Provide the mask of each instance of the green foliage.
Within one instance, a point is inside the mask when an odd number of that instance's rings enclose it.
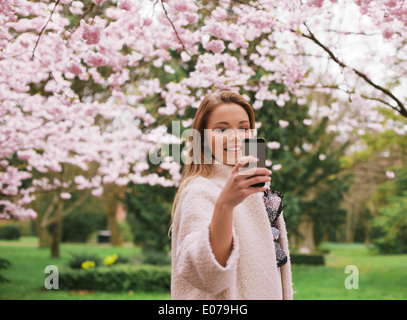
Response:
[[[407,220],[405,214],[407,211],[407,192],[406,190],[402,196],[392,195],[388,197],[389,205],[386,206],[379,209],[379,215],[373,219],[372,243],[378,248],[381,253],[396,254],[407,253]]]
[[[17,225],[10,224],[0,227],[0,239],[9,240],[17,240],[19,239],[21,235],[21,231],[19,227]]]
[[[95,264],[95,266],[100,266],[102,265],[102,261],[100,257],[96,254],[92,253],[86,253],[79,252],[81,253],[69,253],[71,254],[71,258],[69,260],[68,264],[70,268],[77,269],[81,269],[82,267],[82,263],[86,261],[93,261]]]
[[[0,257],[0,270],[9,268],[11,264],[9,260]],[[11,281],[7,278],[0,274],[0,284],[3,283],[9,282]]]
[[[350,184],[350,175],[344,176],[340,174],[343,166],[341,159],[345,153],[347,142],[341,145],[334,140],[337,133],[333,132],[328,133],[326,129],[328,125],[328,118],[322,118],[322,120],[312,119],[312,125],[303,124],[305,119],[310,119],[308,104],[299,104],[294,96],[290,96],[290,100],[282,107],[278,106],[275,101],[265,101],[261,109],[255,110],[256,122],[261,122],[261,126],[258,130],[258,136],[264,137],[267,142],[276,141],[280,143],[280,148],[273,150],[266,148],[266,159],[270,159],[273,165],[282,163],[282,170],[273,170],[271,184],[271,188],[277,189],[284,194],[284,212],[290,213],[284,216],[289,233],[298,235],[297,228],[301,216],[305,215],[311,218],[314,223],[315,242],[317,246],[325,234],[332,241],[337,240],[335,229],[345,221],[346,211],[340,209],[340,204],[345,193],[348,189]],[[269,87],[270,91],[275,90],[278,94],[285,91],[281,84],[274,87]],[[287,121],[289,125],[283,129],[279,124],[279,120]],[[320,160],[319,155],[326,155],[325,159]],[[254,101],[255,97],[253,95],[250,99]]]
[[[118,265],[120,266],[91,268],[87,270],[67,269],[60,269],[59,278],[59,285],[61,290],[83,290],[114,291],[126,291],[163,292],[167,292],[170,290],[171,276],[171,266],[160,266],[162,267],[148,265],[136,266]]]
[[[382,253],[391,254],[396,254],[407,253],[407,221],[405,213],[407,212],[407,168],[400,168],[394,170],[396,174],[396,178],[385,183],[379,186],[372,198],[370,206],[374,212],[374,216],[372,220],[372,233],[371,231],[372,244]],[[374,208],[378,208],[376,211]]]
[[[105,229],[106,223],[106,216],[104,212],[100,213],[90,212],[84,212],[77,210],[79,211],[73,211],[63,218],[62,242],[87,242],[89,238],[90,234],[98,230]]]
[[[171,260],[169,256],[166,253],[162,252],[153,251],[149,251],[144,254],[144,257],[143,264],[160,265],[169,265],[171,264]]]
[[[170,224],[170,216],[172,204],[176,189],[171,187],[154,186],[146,185],[132,185],[133,192],[126,194],[125,203],[128,209],[129,220],[131,224],[134,237],[134,242],[142,246],[144,254],[151,252],[167,252],[170,244],[170,239],[168,236],[168,232]]]
[[[102,260],[101,255],[94,253],[82,252],[76,253],[72,252],[70,253],[71,257],[68,263],[69,267],[73,269],[79,269],[83,268],[82,263],[88,261],[94,262],[94,267],[104,266],[107,262],[110,266],[111,265],[125,264],[130,262],[129,258],[121,254],[118,254],[107,256]],[[108,261],[109,257],[111,259],[109,263]]]

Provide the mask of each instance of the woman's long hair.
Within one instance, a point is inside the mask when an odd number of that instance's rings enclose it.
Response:
[[[193,132],[189,139],[189,144],[187,150],[187,159],[182,171],[180,184],[177,192],[175,195],[172,207],[171,218],[171,226],[169,232],[171,232],[175,209],[182,191],[191,180],[199,176],[206,177],[211,177],[213,174],[212,153],[210,159],[207,159],[208,151],[205,154],[205,148],[209,148],[204,145],[204,130],[207,129],[207,125],[209,116],[213,110],[223,104],[234,103],[243,107],[248,115],[251,129],[255,129],[255,118],[252,106],[239,94],[229,91],[222,91],[220,92],[211,94],[206,96],[200,105],[196,112],[192,126]],[[195,151],[200,148],[200,152]]]

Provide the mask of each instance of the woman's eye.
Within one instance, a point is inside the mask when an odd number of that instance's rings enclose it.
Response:
[[[212,131],[219,133],[223,133],[229,130],[230,131],[234,131],[231,129],[223,129],[217,128]],[[243,131],[245,132],[251,129],[248,128],[240,128],[239,131]]]

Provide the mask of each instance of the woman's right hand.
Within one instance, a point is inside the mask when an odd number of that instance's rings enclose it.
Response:
[[[262,187],[250,187],[251,185],[263,182],[269,182],[270,180],[271,171],[263,167],[257,167],[248,169],[244,169],[244,166],[248,163],[255,163],[259,160],[253,156],[245,156],[240,158],[232,170],[218,198],[218,202],[224,206],[229,208],[233,208],[243,201],[247,197],[252,194],[259,192],[264,192],[268,188],[266,184]],[[258,175],[260,176],[253,177],[253,175]]]

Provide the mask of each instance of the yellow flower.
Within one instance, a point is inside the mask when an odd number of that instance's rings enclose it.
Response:
[[[117,254],[112,254],[114,255],[107,256],[104,260],[104,264],[108,266],[109,265],[111,265],[117,260],[118,256]]]
[[[95,266],[95,262],[94,261],[90,261],[86,260],[88,261],[83,262],[81,265],[82,268],[87,270],[88,269],[91,267],[94,267]]]

